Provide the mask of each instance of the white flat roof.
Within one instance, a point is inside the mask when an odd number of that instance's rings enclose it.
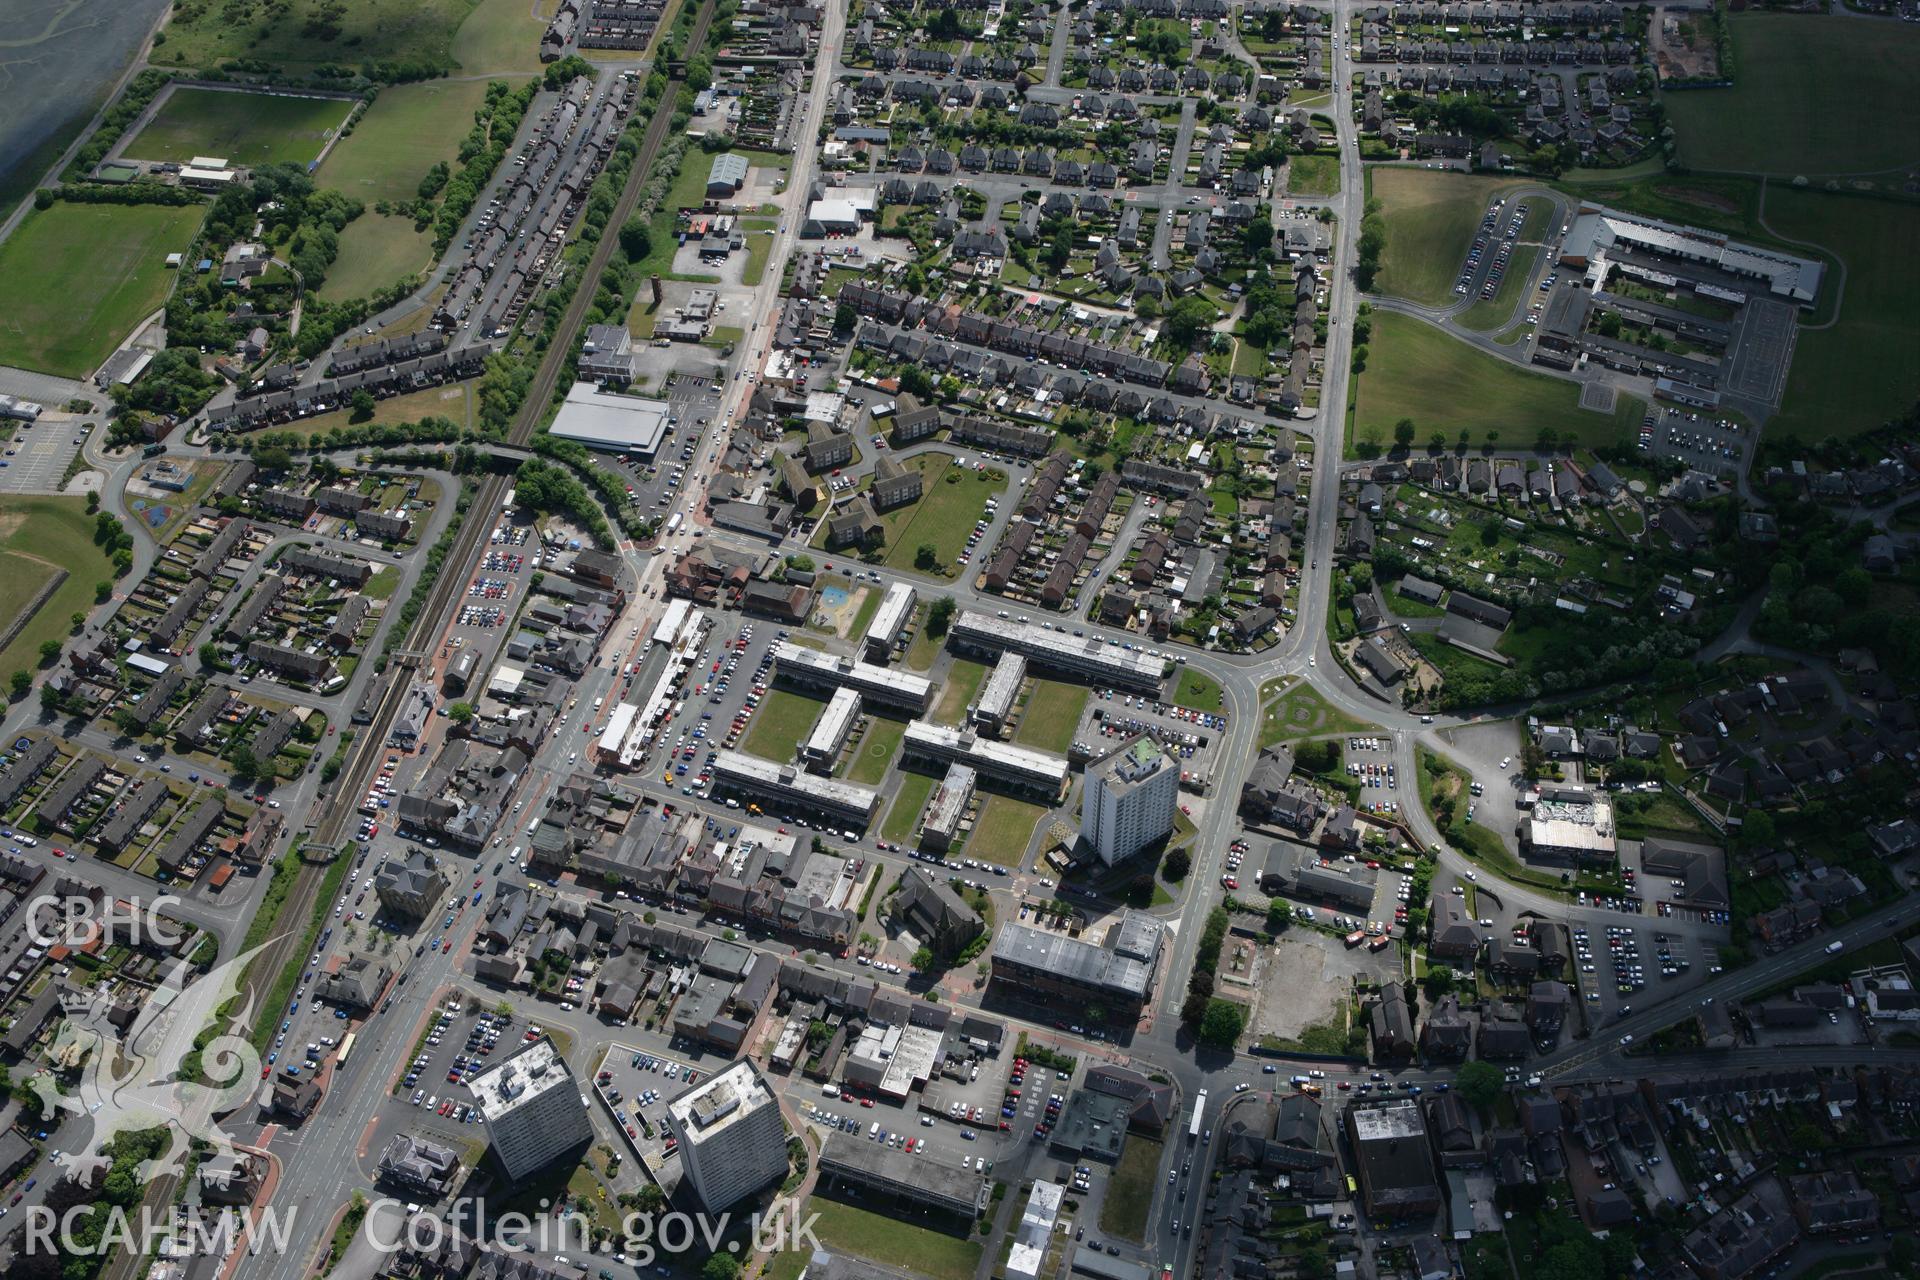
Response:
[[[594,447],[647,454],[656,452],[666,432],[668,407],[666,402],[604,392],[589,382],[575,382],[550,429],[550,434]]]
[[[556,1088],[574,1088],[573,1076],[552,1042],[543,1037],[507,1059],[469,1079],[468,1087],[478,1102],[483,1116],[491,1121]]]
[[[916,600],[916,589],[908,583],[895,582],[888,587],[867,634],[867,639],[891,646],[906,623]]]

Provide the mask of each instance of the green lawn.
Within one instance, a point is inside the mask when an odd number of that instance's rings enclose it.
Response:
[[[464,427],[472,426],[471,382],[457,382],[406,393],[378,401],[373,418],[369,420],[372,425],[411,423],[430,417],[443,417]],[[309,439],[350,425],[351,409],[341,409],[300,420],[274,430]]]
[[[858,744],[847,776],[849,781],[866,786],[875,786],[881,782],[898,751],[906,728],[906,721],[871,715],[868,730]]]
[[[1393,167],[1373,167],[1367,173],[1369,200],[1378,202],[1386,239],[1373,291],[1438,306],[1454,301],[1452,289],[1474,234],[1492,198],[1523,185],[1518,180],[1482,178],[1453,172]]]
[[[199,156],[225,158],[237,167],[289,162],[303,166],[317,158],[327,141],[344,123],[354,103],[338,98],[318,98],[179,87],[170,92],[158,113],[125,148],[128,157],[150,161],[185,162]]]
[[[1842,174],[1884,170],[1911,164],[1920,157],[1920,97],[1912,88],[1920,79],[1920,29],[1893,22],[1831,21],[1820,15],[1740,13],[1730,15],[1736,83],[1732,88],[1669,93],[1662,100],[1677,135],[1681,160],[1692,168],[1792,175]]]
[[[1036,678],[1014,739],[1019,743],[1041,750],[1064,754],[1070,746],[1089,694],[1088,687]]]
[[[415,230],[411,218],[379,215],[370,208],[340,233],[338,254],[317,295],[328,302],[365,297],[402,278],[429,269],[434,259],[432,233]],[[420,314],[430,319],[432,307],[422,309]]]
[[[959,724],[965,717],[967,708],[973,699],[988,669],[985,665],[963,659],[955,659],[950,667],[939,698],[930,717],[934,722],[946,725]]]
[[[475,7],[474,0],[286,0],[278,5],[237,8],[212,5],[177,5],[163,33],[166,41],[154,48],[152,61],[157,66],[207,68],[231,59],[252,59],[303,71],[325,64],[356,65],[372,57],[415,61],[436,67],[452,67],[455,35]],[[492,4],[517,5],[523,14],[530,11],[524,0],[487,0]],[[338,15],[328,23],[328,10]]]
[[[1533,295],[1533,283],[1542,252],[1540,246],[1523,244],[1517,247],[1510,256],[1509,266],[1492,300],[1477,300],[1456,321],[1465,328],[1476,331],[1488,331],[1502,328],[1516,317],[1516,307],[1521,299]]]
[[[919,502],[883,516],[888,525],[886,565],[901,570],[914,569],[919,546],[932,545],[940,577],[949,575],[966,544],[966,539],[985,510],[985,501],[1006,491],[1006,479],[992,480],[989,473],[956,466],[947,454],[931,453],[915,456],[908,465],[920,468],[925,476],[925,490]]]
[[[896,781],[892,792],[894,799],[880,830],[881,836],[889,841],[904,842],[912,837],[920,814],[937,783],[936,779],[929,775],[902,771],[895,775]]]
[[[811,1220],[818,1242],[827,1249],[850,1254],[928,1280],[971,1280],[980,1261],[983,1246],[970,1239],[908,1222],[904,1216],[880,1213],[816,1195],[805,1204],[802,1220]],[[783,1264],[784,1254],[770,1268],[777,1274],[797,1274]]]
[[[1099,1218],[1102,1233],[1138,1243],[1142,1242],[1164,1152],[1164,1144],[1137,1134],[1128,1137],[1120,1160],[1109,1181]]]
[[[361,297],[402,276],[426,268],[432,261],[432,233],[415,230],[411,217],[379,215],[372,207],[378,200],[407,201],[416,198],[419,181],[436,162],[456,163],[458,146],[485,100],[487,81],[476,79],[428,82],[385,88],[348,137],[334,149],[316,175],[321,184],[362,200],[368,210],[341,233],[339,255],[320,292],[325,299]]]
[[[1044,807],[996,794],[987,797],[980,808],[978,820],[966,847],[968,855],[1010,867],[1018,866],[1023,859],[1035,826],[1046,817],[1048,810]]]
[[[1329,196],[1338,192],[1340,185],[1340,163],[1337,155],[1297,155],[1290,158],[1287,189],[1290,194],[1308,196]]]
[[[459,145],[474,122],[474,112],[486,104],[486,81],[427,81],[421,84],[401,84],[380,90],[380,95],[314,176],[324,185],[369,203],[378,200],[413,200],[419,193],[420,179],[441,160],[452,166],[459,156]]]
[[[1873,430],[1911,408],[1920,391],[1920,363],[1912,357],[1920,347],[1920,312],[1913,300],[1920,291],[1920,257],[1913,248],[1920,240],[1920,212],[1909,206],[1769,186],[1766,199],[1767,223],[1781,235],[1821,243],[1845,262],[1848,269],[1838,314],[1831,328],[1799,332],[1781,412],[1767,424],[1767,431],[1812,441]]]
[[[824,701],[783,689],[770,689],[754,715],[742,746],[747,752],[781,763],[792,761],[800,742],[804,740],[826,705]]]
[[[539,44],[555,5],[549,0],[530,5],[526,0],[479,0],[454,36],[451,53],[456,64],[468,75],[520,72],[537,73],[541,68]]]
[[[1347,735],[1371,732],[1375,727],[1335,709],[1313,686],[1302,682],[1292,686],[1266,707],[1261,720],[1259,742],[1262,749],[1281,741],[1334,734]]]
[[[1391,448],[1397,421],[1413,418],[1419,439],[1439,430],[1450,435],[1463,427],[1484,440],[1486,431],[1497,431],[1499,440],[1510,445],[1530,445],[1543,428],[1552,428],[1563,442],[1575,440],[1589,446],[1625,443],[1631,438],[1644,408],[1636,398],[1619,396],[1612,415],[1580,409],[1578,384],[1536,373],[1472,347],[1417,318],[1389,312],[1375,313],[1367,369],[1361,374],[1350,426],[1350,443],[1369,442]]]
[[[1223,709],[1222,690],[1220,684],[1210,676],[1190,667],[1182,667],[1173,698],[1174,705],[1203,712],[1216,712]]]
[[[103,362],[137,325],[164,302],[173,280],[164,260],[168,253],[185,250],[206,211],[204,206],[77,204],[60,202],[47,209],[30,212],[12,235],[0,244],[0,295],[9,301],[0,311],[0,363],[68,377],[83,377]]]

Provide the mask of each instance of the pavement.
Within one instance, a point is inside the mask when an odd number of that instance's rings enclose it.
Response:
[[[1181,650],[1188,665],[1220,681],[1227,726],[1220,736],[1212,797],[1199,808],[1188,896],[1151,1004],[1139,1026],[1108,1039],[1061,1029],[1044,1018],[1005,1014],[1012,1030],[1092,1059],[1122,1061],[1170,1076],[1188,1107],[1202,1088],[1209,1090],[1209,1130],[1221,1128],[1223,1100],[1266,1097],[1299,1064],[1199,1053],[1179,1028],[1177,1013],[1199,940],[1193,921],[1216,900],[1225,847],[1239,832],[1233,801],[1255,756],[1262,685],[1286,675],[1306,680],[1338,710],[1375,725],[1400,779],[1418,780],[1416,750],[1423,746],[1459,761],[1477,780],[1498,785],[1479,717],[1417,717],[1378,700],[1353,683],[1332,653],[1326,630],[1341,474],[1341,425],[1336,416],[1307,426],[1315,441],[1296,620],[1277,646],[1258,656]],[[422,926],[452,944],[413,956],[397,948],[406,978],[382,1011],[364,1020],[354,1056],[332,1081],[320,1109],[296,1130],[263,1125],[256,1135],[284,1166],[277,1199],[298,1206],[333,1205],[344,1187],[370,1183],[372,1140],[398,1104],[389,1094],[422,1027],[449,991],[460,989],[480,911],[468,907],[450,927]],[[700,538],[763,552],[767,548],[695,520],[662,539],[654,555],[624,540],[619,547],[638,583],[626,613],[609,632],[610,656],[575,684],[564,720],[523,781],[512,812],[533,812],[557,776],[571,771],[594,713],[582,707],[652,678],[636,633],[650,631],[663,606],[663,569]],[[1694,985],[1684,998],[1651,999],[1589,1039],[1571,1041],[1527,1065],[1561,1083],[1608,1078],[1639,1066],[1621,1037],[1641,1039],[1689,1014],[1704,998],[1733,999],[1764,989],[1816,962],[1831,939],[1855,947],[1907,924],[1916,909],[1901,905],[1864,916],[1828,935]],[[765,278],[743,317],[746,338],[723,373],[724,392],[706,424],[693,423],[688,473],[676,496],[695,504],[769,357],[782,261],[793,251],[816,160],[808,145],[795,156]],[[1337,44],[1331,107],[1346,186],[1323,204],[1337,215],[1322,403],[1345,404],[1353,323],[1360,299],[1351,274],[1363,210],[1358,143],[1352,123],[1353,67],[1344,50],[1355,2],[1332,0]],[[1130,1251],[1185,1273],[1201,1237],[1185,1233],[1199,1203],[1178,1191],[1206,1185],[1217,1142],[1201,1142],[1197,1154],[1178,1137],[1168,1142],[1169,1157],[1196,1166],[1173,1183],[1158,1181],[1144,1249]],[[715,1056],[673,1047],[666,1037],[634,1027],[609,1028],[591,1013],[541,1005],[539,1019],[572,1035],[571,1067],[584,1079],[608,1038],[711,1066]],[[1662,1069],[1722,1071],[1744,1065],[1857,1063],[1858,1047],[1818,1046],[1661,1059]],[[1553,894],[1480,880],[1508,918],[1528,911],[1598,927],[1622,922],[1619,913],[1569,907]],[[231,954],[265,882],[257,877],[231,902],[186,904],[222,941],[222,957]],[[998,610],[1001,598],[910,571],[862,566],[876,588],[902,580],[970,607]],[[456,640],[496,646],[505,631],[459,623],[456,610],[433,635],[423,676],[435,678]],[[739,815],[647,776],[633,775],[614,785],[733,825]],[[1438,883],[1478,869],[1444,841],[1416,802],[1402,811],[1413,832],[1439,859]],[[1196,113],[1187,102],[1173,144],[1173,177],[1152,195],[1166,211],[1189,194],[1179,183]],[[103,470],[108,503],[118,507],[138,457],[97,455],[90,441],[88,458]],[[1017,1135],[994,1146],[1006,1177],[1053,1161]],[[1012,910],[1037,875],[1030,853],[1013,875],[987,879],[998,904]],[[286,1256],[309,1258],[332,1224],[318,1212],[300,1214]],[[494,848],[514,833],[508,826],[472,866],[490,896],[497,882],[521,879]],[[794,136],[815,137],[834,78],[817,76]],[[1071,97],[1058,85],[1067,18],[1058,17],[1046,80],[1029,97]],[[402,790],[429,761],[444,729],[436,720],[426,743],[404,758],[394,785]],[[829,5],[819,58],[832,66],[844,37],[845,9]],[[282,789],[289,811],[303,813],[322,792],[313,774]],[[457,485],[448,476],[443,501],[418,545],[430,546],[448,522]],[[1329,1098],[1350,1097],[1338,1084],[1371,1083],[1369,1071],[1328,1070]],[[284,1270],[264,1256],[241,1259],[235,1273],[250,1280]],[[79,869],[118,893],[147,887],[89,865]],[[354,706],[372,670],[367,663],[334,702],[336,710]],[[857,852],[894,872],[907,861],[875,848],[869,834]],[[0,721],[6,734],[33,723],[38,709],[21,704]],[[784,957],[796,948],[749,931],[745,944]],[[1443,1083],[1450,1071],[1392,1072],[1400,1083]],[[135,527],[136,576],[151,564],[155,548]],[[1867,1052],[1888,1061],[1920,1062],[1920,1052],[1875,1047]],[[394,599],[406,599],[423,557],[414,556]],[[948,989],[953,1004],[979,1006],[981,991]],[[212,457],[204,447],[176,446],[175,457]],[[827,966],[859,974],[855,961],[826,958]],[[1155,253],[1165,254],[1166,222],[1156,227]],[[777,628],[761,621],[755,640],[764,645]],[[1121,634],[1076,619],[1092,636]],[[596,1107],[595,1123],[608,1138],[611,1125]],[[383,832],[377,854],[398,846]],[[348,949],[344,928],[331,950]],[[742,619],[721,619],[731,636]]]

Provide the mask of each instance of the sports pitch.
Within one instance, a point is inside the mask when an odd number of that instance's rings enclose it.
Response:
[[[12,236],[0,243],[0,294],[11,301],[0,313],[0,363],[68,377],[82,377],[102,363],[139,322],[163,303],[172,279],[165,255],[185,250],[206,212],[205,206],[93,205],[59,202],[47,209],[30,212]]]
[[[344,124],[353,104],[345,99],[296,96],[175,87],[125,150],[129,158],[149,161],[186,162],[197,156],[220,157],[239,167],[279,163],[308,164],[320,155],[328,140]]]

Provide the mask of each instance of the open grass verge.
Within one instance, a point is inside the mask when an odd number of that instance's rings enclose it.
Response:
[[[915,569],[920,546],[931,546],[939,575],[948,576],[985,508],[986,501],[1003,493],[1007,485],[1003,474],[997,481],[992,470],[979,472],[959,466],[946,454],[921,454],[907,464],[920,468],[926,477],[922,499],[889,519],[886,564],[899,570]]]
[[[32,211],[0,246],[0,296],[8,300],[0,312],[0,363],[77,379],[91,372],[166,298],[173,277],[164,260],[169,253],[185,250],[206,211],[203,206],[116,205],[57,202],[48,209]]]
[[[783,689],[771,689],[754,716],[743,746],[746,751],[764,758],[784,763],[793,760],[799,744],[806,736],[826,706],[826,702]]]
[[[807,1215],[819,1218],[814,1225],[816,1237],[829,1250],[842,1251],[929,1280],[970,1280],[979,1265],[983,1247],[973,1240],[914,1224],[894,1215],[885,1215],[836,1200],[814,1195],[806,1206]]]
[[[905,732],[906,722],[872,715],[867,731],[857,745],[847,775],[849,780],[860,785],[875,786],[881,782],[898,751]]]
[[[1143,1241],[1165,1144],[1137,1134],[1128,1137],[1124,1150],[1107,1187],[1099,1218],[1100,1229],[1104,1234],[1119,1237],[1138,1244]]]
[[[1262,749],[1282,741],[1337,734],[1347,735],[1371,732],[1376,727],[1337,710],[1314,688],[1303,682],[1294,685],[1269,704],[1262,714],[1259,742]]]
[[[1341,168],[1338,155],[1324,155],[1295,155],[1289,160],[1287,186],[1290,194],[1310,196],[1331,196],[1340,189]]]
[[[1205,673],[1189,667],[1182,667],[1173,698],[1175,705],[1186,708],[1206,712],[1216,712],[1223,709],[1223,691],[1218,681]]]
[[[937,723],[948,725],[959,724],[965,716],[967,707],[972,701],[987,671],[983,664],[963,659],[955,659],[951,665],[939,699],[930,718]]]
[[[1069,748],[1090,692],[1085,686],[1036,678],[1015,736],[1016,742],[1045,751],[1064,753]]]
[[[968,855],[1010,867],[1018,866],[1022,861],[1036,825],[1047,816],[1047,808],[1001,795],[990,795],[981,807],[976,825],[966,847]]]
[[[918,818],[938,781],[930,775],[902,771],[896,775],[896,784],[893,790],[894,799],[881,828],[881,836],[889,841],[903,842],[909,839],[915,831]]]
[[[1579,408],[1580,384],[1536,373],[1473,347],[1414,317],[1388,312],[1376,312],[1366,370],[1358,376],[1358,389],[1351,416],[1350,445],[1365,443],[1390,449],[1398,421],[1411,418],[1421,439],[1435,430],[1451,434],[1463,428],[1485,440],[1491,431],[1506,445],[1531,445],[1543,430],[1551,430],[1562,444],[1575,442],[1591,447],[1630,442],[1644,409],[1642,401],[1620,395],[1611,414]]]

